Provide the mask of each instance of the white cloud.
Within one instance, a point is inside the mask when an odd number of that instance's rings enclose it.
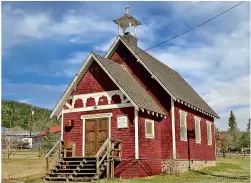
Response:
[[[67,85],[45,85],[41,84],[21,83],[4,83],[2,87],[3,93],[3,98],[9,98],[18,96],[20,98],[15,100],[31,103],[34,105],[41,107],[52,109],[56,103],[55,99],[59,99],[59,97],[64,93],[62,92],[66,89]],[[17,93],[18,91],[18,95],[16,95]]]
[[[150,53],[169,66],[181,73],[192,86],[216,111],[220,115],[221,119],[216,122],[217,126],[226,130],[228,117],[230,110],[234,111],[240,128],[245,129],[249,114],[250,88],[249,68],[250,54],[250,15],[249,2],[244,2],[243,4],[225,14],[195,30],[159,47],[150,50]],[[64,12],[61,21],[56,21],[49,12],[44,12],[30,13],[20,9],[13,9],[7,6],[3,11],[3,47],[8,47],[30,39],[39,39],[57,36],[66,37],[70,43],[89,42],[97,37],[101,37],[107,33],[115,35],[114,37],[94,47],[98,51],[107,51],[109,48],[116,34],[116,27],[112,22],[110,18],[106,20],[108,16],[106,8],[95,6],[94,9],[104,16],[100,17],[95,16],[95,11],[91,11],[79,14],[74,10]],[[147,9],[142,10],[143,14],[135,12],[135,16],[144,24],[137,28],[138,41],[140,46],[145,49],[180,33],[225,10],[238,3],[236,2],[173,2],[159,8],[168,10],[168,16],[160,16],[159,14],[147,13],[152,8],[151,4],[146,5]],[[82,52],[75,52],[66,59],[53,62],[47,74],[51,74],[55,66],[59,68],[54,76],[65,76],[70,77],[74,76],[88,53]],[[112,3],[104,6],[112,7],[115,11],[111,13],[116,19],[121,5]],[[94,5],[86,5],[86,9],[91,8]],[[19,91],[19,88],[13,88],[13,91]],[[43,86],[43,92],[46,87]],[[57,64],[60,62],[64,64]]]
[[[110,48],[114,41],[115,41],[116,37],[114,39],[114,37],[108,41],[106,41],[106,42],[102,44],[102,42],[100,45],[94,46],[94,48],[96,51],[107,52],[109,48]]]
[[[21,9],[13,9],[11,6],[7,5],[3,9],[2,30],[3,36],[3,47],[6,48],[10,47],[28,40],[48,38],[55,36],[59,36],[63,37],[74,36],[74,38],[70,38],[71,43],[80,40],[85,42],[89,39],[99,38],[102,35],[99,33],[111,33],[116,31],[115,27],[112,22],[96,16],[93,13],[79,14],[74,13],[73,11],[64,13],[61,22],[54,19],[50,12],[27,12]]]
[[[185,39],[181,43],[174,40],[171,45],[151,50],[150,53],[169,66],[181,73],[189,83],[210,105],[216,112],[220,115],[221,119],[216,121],[217,126],[223,129],[227,129],[230,110],[234,110],[239,128],[245,129],[249,117],[250,87],[250,64],[250,43],[249,10],[244,6],[231,12],[229,16],[224,17],[215,24],[220,26],[215,27],[211,25],[209,29],[206,27],[198,29],[188,36],[180,37]],[[196,8],[197,6],[201,7],[201,3],[175,3],[176,8],[172,11],[186,19],[197,19],[197,17],[205,17],[205,15],[215,15],[215,12],[222,11],[232,6],[231,4],[217,3],[211,3],[203,8]],[[189,36],[193,36],[193,41],[189,40]],[[193,11],[188,10],[193,8]],[[186,12],[185,14],[180,12]]]

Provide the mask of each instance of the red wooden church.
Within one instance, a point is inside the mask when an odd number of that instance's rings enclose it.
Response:
[[[61,118],[61,146],[71,141],[72,146],[64,148],[73,149],[74,153],[60,157],[56,169],[52,169],[46,177],[50,180],[60,178],[70,180],[91,180],[103,177],[119,177],[123,178],[142,177],[158,174],[180,172],[190,169],[196,169],[207,166],[214,166],[216,157],[215,150],[215,131],[214,118],[220,118],[214,111],[178,73],[138,47],[136,35],[136,29],[141,23],[128,13],[114,21],[118,26],[118,36],[104,57],[91,52],[53,110],[51,117]],[[90,162],[94,164],[92,172],[85,169]],[[122,28],[123,34],[119,35]],[[63,164],[67,169],[62,169]]]

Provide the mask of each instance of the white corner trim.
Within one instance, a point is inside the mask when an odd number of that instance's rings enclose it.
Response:
[[[175,127],[175,110],[174,105],[174,101],[171,97],[171,113],[172,129],[172,148],[173,146],[172,150],[173,154],[171,155],[173,155],[173,159],[176,159],[176,142]]]
[[[64,113],[81,112],[90,111],[101,110],[110,109],[121,108],[132,107],[134,106],[130,103],[127,103],[123,104],[113,104],[107,105],[91,106],[79,108],[69,109],[64,110]]]
[[[108,130],[109,130],[108,134],[108,138],[111,138],[111,117],[114,115],[111,113],[101,113],[97,114],[83,115],[82,114],[81,118],[83,122],[83,131],[82,135],[83,133],[82,142],[82,154],[84,158],[85,156],[85,123],[87,119],[105,118],[108,118],[109,121],[107,122],[109,123],[108,126]]]
[[[61,117],[61,137],[60,138],[62,142],[63,140],[64,126],[64,114],[65,113],[61,112],[62,116]]]
[[[135,159],[139,159],[139,134],[138,129],[139,131],[138,127],[139,128],[138,116],[138,112],[136,108],[134,108],[134,116],[135,130]]]

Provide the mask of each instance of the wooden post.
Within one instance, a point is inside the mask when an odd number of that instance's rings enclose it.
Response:
[[[8,145],[7,152],[7,158],[10,159],[10,147]]]
[[[107,148],[108,153],[107,156],[107,168],[106,166],[107,172],[106,171],[107,176],[106,174],[108,180],[110,177],[110,156],[111,146],[111,142],[110,142]]]
[[[99,162],[99,158],[101,157],[97,156],[96,159],[96,171],[98,174],[97,180],[98,178],[98,181],[100,177],[100,173]]]
[[[58,159],[61,159],[61,147],[62,149],[61,144],[61,140],[59,144],[59,148],[58,152],[59,154],[58,155]]]
[[[121,160],[122,156],[122,142],[117,142],[119,143],[118,147],[119,149],[119,153],[118,151],[119,155],[119,159]]]
[[[46,170],[48,173],[49,167],[49,158],[47,156],[46,161]]]
[[[76,145],[74,142],[72,145],[72,157],[75,157]]]
[[[112,141],[112,146],[111,149],[112,147],[111,153],[112,154],[111,157],[112,155],[111,159],[112,157],[111,164],[111,179],[115,178],[114,177],[114,141]]]

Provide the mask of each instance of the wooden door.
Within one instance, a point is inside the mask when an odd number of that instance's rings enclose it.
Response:
[[[103,144],[109,136],[108,119],[109,118],[99,118],[95,119],[87,119],[85,122],[85,156],[95,156],[98,151]]]

